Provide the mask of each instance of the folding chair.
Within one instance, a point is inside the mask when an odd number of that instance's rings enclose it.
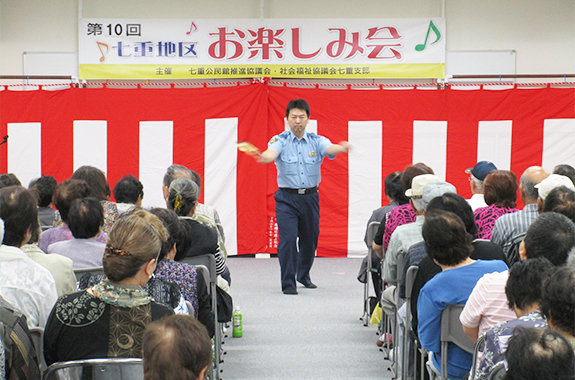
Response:
[[[465,305],[459,304],[455,305],[449,305],[443,310],[441,320],[441,380],[448,380],[448,367],[447,363],[448,355],[448,343],[452,343],[471,354],[473,354],[475,350],[475,344],[468,335],[463,332],[463,328],[459,318],[462,311]]]
[[[215,257],[212,253],[203,255],[189,257],[185,257],[181,262],[196,266],[208,284],[212,302],[212,310],[214,317],[215,335],[214,358],[215,375],[211,368],[208,369],[208,377],[212,380],[219,380],[219,376],[221,359],[222,333],[218,320],[217,307],[217,297],[216,293],[217,279]]]
[[[499,362],[501,363],[496,364],[490,371],[488,375],[487,380],[501,380],[505,377],[506,371],[505,366],[503,362]]]
[[[76,277],[76,281],[79,282],[83,275],[87,273],[89,273],[93,276],[102,275],[104,274],[103,267],[92,267],[94,268],[89,268],[77,269],[73,270]]]
[[[480,351],[481,352],[483,352],[484,348],[485,340],[485,334],[484,334],[480,336],[476,342],[474,351],[473,356],[473,362],[472,367],[469,378],[472,380],[475,378],[475,373],[477,369],[478,360]]]
[[[43,373],[48,367],[46,362],[45,362],[43,350],[43,346],[44,328],[39,327],[29,328],[30,335],[35,348],[37,354],[39,367],[40,369],[40,373]]]
[[[90,359],[55,363],[48,367],[43,377],[43,380],[60,380],[89,378],[93,380],[144,380],[142,359],[134,358],[127,359],[123,358],[105,358],[103,359]]]
[[[406,379],[407,375],[406,370],[408,369],[409,361],[409,350],[410,336],[413,331],[411,323],[411,296],[413,285],[416,275],[418,271],[418,266],[413,265],[409,267],[406,273],[405,288],[405,294],[406,314],[403,320],[403,324],[405,327],[405,331],[403,339],[403,349],[402,368],[404,369],[403,374],[403,378]],[[416,362],[417,358],[415,351],[414,352],[414,363]]]
[[[364,285],[364,291],[363,314],[361,318],[364,326],[368,326],[371,317],[370,312],[370,301],[369,290],[371,274],[375,272],[377,273],[377,269],[373,269],[372,256],[374,253],[373,249],[371,245],[373,242],[376,233],[381,223],[374,221],[369,224],[367,232],[368,251],[367,256],[367,266],[366,281]]]

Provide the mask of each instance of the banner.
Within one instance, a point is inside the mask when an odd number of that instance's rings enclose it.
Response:
[[[175,19],[81,19],[79,26],[79,74],[81,79],[187,79],[265,77],[304,78],[443,78],[445,74],[445,18],[426,19]]]
[[[323,163],[320,190],[320,225],[319,256],[335,257],[365,255],[366,249],[363,239],[367,222],[373,210],[388,203],[383,191],[384,176],[415,162],[423,162],[433,168],[435,174],[456,186],[460,195],[470,198],[467,169],[480,160],[492,160],[499,169],[512,170],[519,177],[528,166],[543,165],[549,172],[559,163],[575,165],[575,90],[571,88],[488,90],[336,90],[277,87],[266,83],[234,87],[189,89],[88,89],[74,88],[58,91],[0,91],[0,136],[9,135],[8,143],[0,146],[0,171],[16,173],[24,185],[41,174],[54,175],[59,182],[65,180],[81,165],[95,165],[106,172],[111,189],[122,176],[131,173],[144,183],[144,206],[165,207],[161,187],[166,168],[174,162],[199,172],[203,179],[201,202],[217,208],[224,226],[228,252],[243,254],[262,252],[274,253],[277,242],[273,194],[277,188],[275,164],[262,165],[236,150],[237,141],[250,141],[263,151],[272,136],[285,130],[285,107],[292,98],[306,98],[311,108],[309,131],[315,131],[335,142],[349,140],[354,149]]]

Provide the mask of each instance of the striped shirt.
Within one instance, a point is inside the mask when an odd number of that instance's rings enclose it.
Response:
[[[462,324],[468,327],[473,328],[479,327],[479,337],[498,323],[517,318],[515,312],[509,308],[505,291],[505,287],[510,273],[507,271],[486,274],[478,281],[471,294],[460,316],[460,320]]]
[[[493,228],[491,241],[496,244],[502,247],[502,248],[507,258],[509,250],[512,246],[522,240],[531,223],[538,217],[537,204],[527,204],[522,211],[504,215],[497,219]]]

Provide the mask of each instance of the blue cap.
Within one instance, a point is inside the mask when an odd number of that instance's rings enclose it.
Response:
[[[488,161],[479,161],[473,168],[469,168],[464,171],[469,174],[470,173],[476,178],[482,181],[483,181],[490,171],[497,170],[497,168],[492,162]]]

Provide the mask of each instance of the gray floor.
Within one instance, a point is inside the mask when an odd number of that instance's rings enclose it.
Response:
[[[250,257],[229,257],[227,262],[232,274],[232,293],[235,304],[240,306],[243,317],[243,338],[231,338],[231,328],[223,346],[226,351],[221,378],[225,380],[232,379],[391,379],[390,374],[387,370],[388,363],[376,346],[376,326],[364,327],[359,319],[362,310],[363,286],[356,278],[361,259],[317,258],[311,273],[313,282],[318,285],[318,289],[298,288],[299,294],[294,296],[283,295],[280,287],[278,258],[258,259]]]

